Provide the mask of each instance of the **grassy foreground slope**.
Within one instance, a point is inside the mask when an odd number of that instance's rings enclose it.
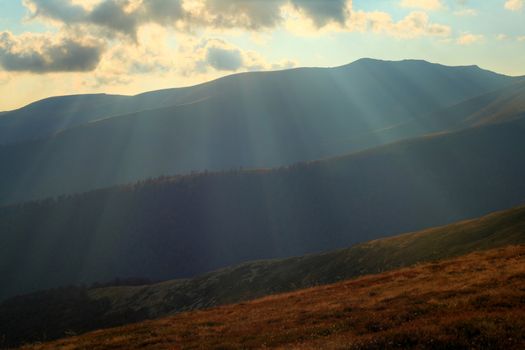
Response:
[[[213,272],[200,277],[188,280],[177,280],[145,286],[116,287],[93,289],[88,293],[96,300],[109,299],[112,305],[111,312],[146,311],[149,317],[154,318],[177,312],[252,299],[270,294],[306,288],[319,285],[332,283],[362,275],[381,272],[404,266],[461,255],[475,251],[515,244],[525,244],[525,206],[494,213],[478,219],[469,220],[445,226],[356,245],[346,249],[279,260],[259,261],[251,262]]]
[[[147,286],[98,288],[90,289],[75,287],[58,289],[10,299],[0,304],[0,340],[0,347],[8,345],[12,346],[23,343],[60,338],[73,333],[77,334],[93,330],[126,324],[152,318],[158,318],[176,313],[253,299],[271,294],[307,288],[318,285],[331,283],[365,274],[376,273],[395,268],[459,255],[474,251],[516,244],[525,244],[525,206],[496,213],[477,219],[391,238],[373,241],[338,251],[279,260],[252,262],[210,273],[194,279],[170,281]]]
[[[525,246],[510,246],[505,248],[475,253],[452,260],[440,261],[320,287],[265,298],[250,302],[182,314],[169,318],[100,331],[51,343],[24,347],[32,350],[89,349],[235,349],[259,348],[306,349],[322,348],[327,349],[423,349],[516,349],[525,348]]]

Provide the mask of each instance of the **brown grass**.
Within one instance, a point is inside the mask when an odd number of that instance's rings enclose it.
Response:
[[[180,314],[173,317],[90,333],[45,344],[30,345],[22,348],[35,350],[112,349],[244,349],[248,348],[313,349],[321,348],[334,349],[525,349],[525,245],[504,248],[471,254],[455,259],[421,265],[376,275],[372,275],[336,284],[263,298],[255,301]]]

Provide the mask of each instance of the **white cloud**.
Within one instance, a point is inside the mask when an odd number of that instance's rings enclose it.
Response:
[[[483,35],[477,35],[469,33],[465,33],[456,39],[456,43],[460,45],[469,45],[480,42],[484,39]]]
[[[460,10],[458,10],[453,12],[454,15],[459,16],[463,16],[461,17],[468,16],[476,16],[478,15],[478,11],[476,9],[470,8],[464,8]]]
[[[107,50],[102,59],[94,74],[94,81],[85,81],[86,85],[100,86],[105,85],[121,85],[129,82],[136,76],[144,76],[149,74],[164,75],[177,70],[178,62],[181,58],[177,56],[177,50],[168,46],[169,35],[168,31],[163,27],[156,25],[148,25],[140,28],[137,34],[137,44],[132,45],[126,42],[116,42]]]
[[[408,39],[426,36],[448,37],[451,33],[451,28],[447,26],[431,22],[427,13],[418,11],[412,12],[402,19],[396,22],[392,18],[387,12],[368,12],[358,11],[353,13],[350,22],[352,27],[349,29],[360,31],[365,31],[369,30],[373,32],[380,33],[395,37]]]
[[[505,9],[512,11],[517,11],[522,9],[524,4],[524,0],[507,0],[504,5]]]
[[[409,8],[413,8],[425,10],[432,10],[430,11],[443,9],[445,7],[442,1],[443,0],[401,0],[400,6],[402,7]]]

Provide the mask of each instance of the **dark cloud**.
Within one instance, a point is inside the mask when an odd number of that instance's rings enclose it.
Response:
[[[304,11],[308,17],[310,17],[318,27],[321,27],[332,21],[344,23],[347,17],[347,0],[327,0],[323,1],[315,0],[291,0],[293,5],[300,10]]]
[[[231,48],[215,47],[211,47],[207,48],[206,57],[206,63],[217,70],[228,71],[235,71],[243,67],[243,61],[242,54],[239,50],[235,48]]]
[[[128,0],[104,0],[88,11],[83,7],[72,3],[71,0],[26,0],[25,3],[32,11],[34,17],[42,17],[62,22],[68,25],[79,24],[95,25],[104,29],[110,32],[116,32],[130,36],[135,37],[139,26],[146,23],[156,23],[164,25],[172,24],[183,17],[184,13],[182,6],[182,0],[143,0],[139,6],[130,10],[126,10],[132,3]]]
[[[274,27],[283,21],[281,13],[281,7],[290,3],[297,9],[303,12],[307,17],[311,18],[318,27],[321,27],[332,21],[342,23],[344,23],[347,17],[347,6],[348,0],[205,0],[206,8],[213,18],[212,25],[219,27],[241,27],[251,29],[267,28]]]
[[[349,0],[201,0],[204,6],[204,12],[199,14],[186,12],[182,6],[183,0],[142,0],[139,5],[129,10],[130,0],[104,0],[88,11],[84,7],[74,4],[69,0],[25,0],[25,4],[32,10],[34,16],[38,16],[60,21],[68,25],[77,24],[86,24],[95,25],[111,32],[116,32],[135,37],[139,26],[146,23],[155,23],[163,25],[173,25],[181,19],[187,26],[211,26],[221,28],[243,28],[253,30],[264,28],[272,28],[280,24],[283,20],[281,10],[282,6],[290,4],[310,18],[319,28],[332,21],[344,23],[348,15],[346,5]]]
[[[41,48],[33,47],[30,42],[22,43],[23,47],[19,47],[21,43],[16,43],[14,38],[9,32],[4,32],[0,34],[0,65],[5,71],[22,72],[42,73],[55,72],[82,72],[91,71],[95,69],[100,61],[103,51],[103,47],[99,45],[93,45],[80,43],[70,39],[66,39],[58,43],[45,45]]]
[[[86,16],[86,10],[81,6],[73,4],[68,0],[25,0],[24,4],[31,9],[34,17],[43,17],[67,23],[74,23],[82,21]]]
[[[132,13],[128,13],[124,10],[123,1],[114,0],[112,1],[105,1],[101,3],[88,13],[83,21],[89,23],[95,24],[115,31],[135,36],[139,22],[141,21],[141,17]]]
[[[213,19],[210,23],[216,27],[239,27],[253,29],[257,29],[270,27],[274,27],[282,20],[280,12],[280,7],[286,3],[286,0],[205,0],[206,9]]]

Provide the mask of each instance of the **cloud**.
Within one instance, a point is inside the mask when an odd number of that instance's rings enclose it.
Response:
[[[467,33],[465,33],[456,39],[456,43],[460,45],[469,45],[480,42],[484,39],[483,35],[478,35]]]
[[[396,22],[393,19],[388,13],[379,11],[373,12],[368,12],[358,11],[353,13],[350,22],[352,27],[349,29],[363,32],[369,30],[373,32],[380,33],[393,37],[409,39],[425,36],[430,36],[445,37],[451,35],[451,28],[445,25],[432,23],[427,13],[419,11],[410,12],[407,16]]]
[[[128,83],[136,76],[143,78],[148,75],[155,76],[162,76],[172,72],[176,71],[178,62],[180,59],[177,55],[177,50],[168,45],[169,39],[169,32],[164,28],[157,25],[147,25],[141,27],[137,34],[137,44],[131,44],[125,41],[117,41],[107,49],[97,69],[93,75],[94,80],[88,79],[84,84],[97,87],[104,85],[120,85]]]
[[[453,12],[454,15],[459,16],[463,16],[461,17],[468,16],[476,16],[478,15],[478,11],[474,9],[470,8],[464,8],[460,10],[458,10]]]
[[[86,40],[80,41],[73,38],[52,36],[52,34],[24,34],[16,36],[9,32],[0,32],[0,64],[5,71],[20,72],[45,73],[54,72],[84,72],[94,70],[100,62],[105,46],[93,40]]]
[[[524,5],[524,0],[507,0],[504,5],[505,9],[512,11],[518,11],[522,9]]]
[[[444,6],[442,2],[442,0],[401,0],[400,6],[403,7],[409,8],[413,8],[432,11],[433,10],[439,10],[444,8]]]
[[[0,85],[8,83],[11,79],[10,75],[6,72],[0,70]]]
[[[151,23],[174,28],[179,32],[195,32],[202,29],[238,29],[256,32],[281,26],[297,34],[322,33],[337,31],[370,30],[398,37],[411,38],[423,35],[436,36],[447,35],[450,31],[449,26],[431,23],[427,14],[419,11],[412,12],[398,22],[394,22],[390,14],[378,11],[370,12],[352,10],[352,0],[168,0],[75,0],[23,0],[34,18],[42,18],[58,23],[69,30],[72,28],[100,36],[127,35],[136,41],[138,29]],[[443,7],[441,0],[403,0],[402,5],[430,9],[437,9]],[[99,30],[94,32],[90,28]]]
[[[57,40],[51,40],[52,34],[47,39],[47,45],[39,45],[35,39],[32,44],[23,45],[18,42],[16,50],[3,49],[3,66],[13,70],[25,70],[35,72],[66,71],[90,71],[95,69],[96,84],[120,84],[126,81],[121,77],[151,73],[164,76],[176,72],[186,77],[209,73],[291,68],[296,64],[292,61],[269,62],[257,52],[245,50],[220,40],[208,38],[227,30],[233,33],[249,31],[252,35],[268,34],[270,29],[283,28],[299,35],[322,35],[335,32],[369,31],[398,38],[408,39],[426,36],[442,37],[450,36],[451,28],[431,21],[427,13],[415,10],[396,22],[389,13],[377,11],[371,12],[353,10],[351,0],[106,0],[23,0],[33,18],[52,24],[57,32]],[[86,37],[98,37],[96,41],[82,39]]]
[[[339,23],[343,24],[346,20],[349,14],[348,8],[351,3],[344,0],[317,1],[313,0],[291,0],[291,3],[300,11],[306,14],[318,27],[322,27],[333,21]]]
[[[266,28],[273,28],[281,24],[286,20],[283,14],[283,8],[291,6],[313,22],[317,28],[321,28],[332,22],[344,23],[349,15],[348,8],[352,5],[352,0],[332,0],[326,1],[308,0],[204,0],[204,4],[201,8],[202,12],[190,17],[197,22],[205,23],[220,28],[241,28],[255,30]]]
[[[231,49],[219,47],[212,47],[207,48],[206,61],[209,65],[217,70],[228,71],[236,71],[243,66],[243,59],[240,50],[236,49]]]
[[[296,62],[289,60],[285,60],[275,63],[270,63],[261,55],[255,51],[245,50],[219,39],[209,39],[202,41],[194,46],[191,53],[186,55],[187,61],[195,63],[186,68],[185,74],[189,75],[195,72],[204,73],[211,69],[218,71],[226,71],[233,72],[242,71],[275,70],[296,67]]]
[[[331,0],[327,1],[309,0],[177,0],[103,0],[97,1],[49,0],[24,0],[24,4],[30,11],[33,18],[40,18],[68,25],[82,24],[94,26],[104,30],[108,34],[117,33],[135,37],[139,26],[149,23],[154,23],[166,26],[179,26],[189,28],[195,27],[238,28],[253,30],[257,30],[265,28],[274,28],[284,21],[282,8],[287,5],[291,5],[313,21],[318,27],[322,27],[332,22],[344,23],[348,15],[348,7],[352,0]]]
[[[277,0],[256,1],[236,0],[204,0],[204,6],[201,7],[201,12],[196,14],[192,17],[197,19],[196,23],[201,23],[221,28],[228,28],[237,27],[254,30],[274,27],[282,21],[280,10],[285,1]]]
[[[185,15],[182,5],[182,0],[105,0],[94,2],[87,2],[92,6],[86,6],[70,0],[24,0],[24,4],[30,10],[32,18],[41,18],[46,19],[67,25],[83,24],[98,27],[108,34],[119,33],[135,38],[138,29],[142,24],[155,23],[165,25],[173,25]]]

